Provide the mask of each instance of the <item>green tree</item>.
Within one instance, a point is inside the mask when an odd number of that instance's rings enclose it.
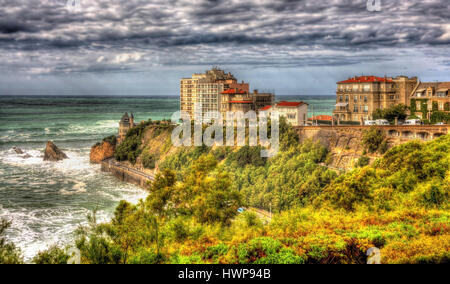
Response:
[[[381,109],[377,109],[373,114],[373,118],[376,119],[386,119],[390,122],[393,123],[395,120],[395,118],[398,118],[399,120],[403,120],[407,118],[407,112],[408,108],[406,105],[402,104],[396,104],[382,110]]]
[[[264,165],[267,159],[262,157],[261,156],[261,151],[264,149],[260,146],[251,147],[247,145],[239,149],[238,151],[231,154],[228,159],[228,162],[236,162],[238,166],[243,167],[247,165],[262,166]]]
[[[66,252],[66,251],[56,246],[53,246],[48,249],[47,250],[38,252],[38,254],[33,258],[32,262],[36,264],[67,264],[68,261],[70,257]]]
[[[450,121],[450,115],[444,112],[438,111],[434,111],[431,115],[431,123],[446,122]]]
[[[375,127],[371,127],[369,130],[365,130],[363,134],[362,145],[371,153],[375,153],[380,147],[383,141],[385,140],[386,136],[384,132],[382,130]]]

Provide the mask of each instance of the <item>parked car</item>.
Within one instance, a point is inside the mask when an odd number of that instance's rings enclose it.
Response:
[[[390,125],[389,121],[385,119],[379,119],[375,121],[376,125]]]
[[[366,120],[365,122],[364,120],[364,125],[376,125],[376,122],[373,120]]]
[[[409,119],[405,121],[404,125],[421,125],[424,123],[419,119]]]
[[[445,125],[445,123],[443,122],[439,122],[434,125]]]

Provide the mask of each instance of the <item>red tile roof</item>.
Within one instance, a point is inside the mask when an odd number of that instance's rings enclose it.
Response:
[[[357,77],[351,78],[347,80],[338,82],[339,83],[364,83],[383,82],[394,82],[390,79],[381,77],[371,76],[359,76],[361,77]]]
[[[326,115],[317,115],[319,116],[312,117],[307,120],[317,120],[326,121],[330,121],[332,120],[332,116]]]
[[[278,103],[277,102],[277,107],[297,107],[303,104],[306,104],[303,102],[290,102],[282,101]]]
[[[269,105],[267,106],[266,106],[260,109],[260,111],[270,110],[269,109],[273,106]]]
[[[251,101],[231,101],[228,103],[254,103]]]
[[[246,94],[246,92],[245,91],[231,88],[232,89],[229,89],[221,93],[222,94]]]

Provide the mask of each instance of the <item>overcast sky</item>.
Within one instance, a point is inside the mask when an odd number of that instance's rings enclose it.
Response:
[[[381,12],[367,11],[367,0],[236,0],[230,1],[208,0],[81,0],[78,8],[66,8],[66,0],[0,0],[0,95],[13,94],[116,95],[179,95],[179,78],[217,66],[234,73],[237,78],[249,82],[252,88],[275,91],[277,95],[334,95],[335,82],[356,75],[417,75],[423,81],[450,80],[450,0],[381,0]]]

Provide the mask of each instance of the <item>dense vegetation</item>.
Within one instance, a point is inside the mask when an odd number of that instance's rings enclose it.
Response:
[[[145,122],[142,122],[129,130],[123,142],[116,148],[115,153],[115,159],[119,161],[127,161],[133,164],[135,164],[138,158],[139,157],[143,158],[144,167],[151,169],[155,168],[155,161],[156,157],[144,151],[142,146],[143,142],[144,135],[149,126],[153,127],[152,138],[156,137],[166,130],[172,127],[168,121],[155,121],[149,120]]]
[[[365,263],[367,249],[376,246],[380,248],[383,263],[445,263],[450,261],[449,198],[450,182],[449,159],[450,137],[446,136],[428,143],[412,142],[393,148],[370,166],[367,159],[361,159],[359,167],[340,176],[323,166],[327,156],[327,150],[318,144],[308,141],[301,144],[289,129],[283,129],[281,151],[276,157],[268,160],[257,157],[255,148],[243,147],[238,149],[201,147],[181,148],[162,163],[163,171],[149,189],[151,193],[148,198],[137,205],[122,202],[117,209],[114,219],[109,224],[93,224],[77,242],[85,263]],[[272,220],[249,209],[240,215],[236,210],[240,206],[261,208],[277,212]],[[371,130],[365,143],[373,143],[372,151],[380,151],[384,140]]]
[[[385,133],[380,129],[376,127],[372,126],[369,130],[364,130],[363,134],[362,143],[363,147],[364,145],[365,151],[372,153],[379,152],[383,154],[388,150],[388,146]]]
[[[282,122],[281,151],[272,159],[262,159],[256,154],[261,148],[197,147],[179,148],[160,164],[160,173],[149,187],[149,197],[135,205],[122,201],[117,208],[111,222],[99,224],[96,220],[95,213],[89,216],[89,226],[79,228],[76,244],[83,263],[265,263],[366,263],[366,250],[374,246],[381,249],[382,263],[450,263],[450,213],[449,209],[450,187],[450,135],[426,143],[414,141],[390,149],[370,166],[366,157],[359,160],[359,167],[340,175],[326,167],[328,153],[326,149],[311,141],[299,143],[294,131]],[[369,151],[381,151],[383,141],[373,128],[367,133],[363,142]],[[53,248],[48,252],[41,252],[34,262],[55,263],[65,259],[64,253]],[[271,210],[275,213],[272,219],[254,208]],[[237,213],[240,207],[248,208],[244,213]]]
[[[394,123],[396,118],[399,120],[404,120],[407,118],[407,114],[408,108],[406,105],[402,104],[396,104],[384,109],[377,109],[373,114],[373,119],[387,119],[390,123]]]

